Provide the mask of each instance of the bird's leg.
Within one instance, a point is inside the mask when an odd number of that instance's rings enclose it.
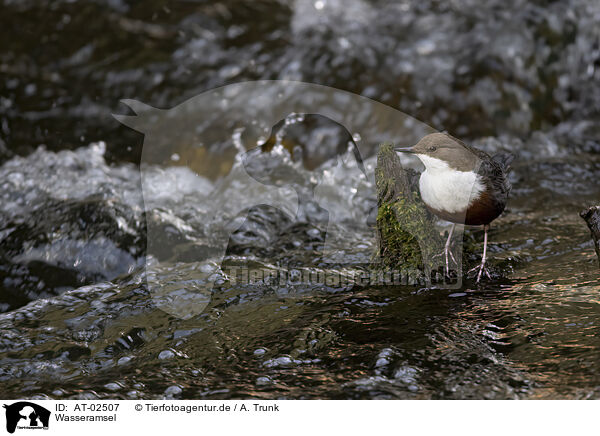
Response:
[[[446,267],[446,271],[449,272],[449,267],[448,256],[449,258],[449,255],[453,262],[457,265],[457,262],[453,255],[451,249],[450,251],[451,239],[456,225],[457,224],[453,223],[447,240],[444,249]]]
[[[448,275],[449,271],[449,256],[456,265],[457,263],[450,249],[452,236],[455,229],[456,224],[454,223],[453,223],[448,236],[447,240],[445,244],[444,251],[438,255],[434,256],[434,258],[439,256],[444,255],[445,259],[446,272]]]
[[[487,276],[487,277],[491,279],[491,277],[489,273],[485,267],[487,251],[488,232],[489,226],[490,225],[484,225],[484,245],[481,264],[478,266],[468,271],[468,273],[469,273],[477,269],[479,269],[476,282],[478,283],[480,280],[483,271]]]

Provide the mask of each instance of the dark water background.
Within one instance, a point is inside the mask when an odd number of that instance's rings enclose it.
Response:
[[[587,228],[577,213],[600,200],[600,6],[596,0],[540,1],[389,1],[343,0],[304,1],[4,1],[0,7],[0,209],[0,361],[0,397],[67,398],[600,398],[600,288],[598,264]],[[507,211],[492,227],[490,253],[502,266],[506,278],[476,286],[468,279],[461,290],[420,289],[413,287],[287,288],[262,285],[227,285],[218,287],[203,314],[184,320],[158,309],[145,284],[146,221],[138,168],[144,136],[118,123],[110,113],[128,113],[118,100],[129,98],[167,109],[216,86],[256,79],[289,79],[332,86],[377,100],[490,151],[507,148],[519,155],[512,177],[514,189]],[[294,223],[281,211],[259,207],[229,243],[228,260],[275,267],[283,262],[311,267],[323,234],[316,210]],[[155,198],[169,198],[169,207],[151,216],[183,241],[208,244],[211,236],[186,223],[190,215],[186,174],[155,167],[159,187]],[[213,190],[231,167],[232,154],[224,153],[206,173],[201,189]],[[339,142],[338,128],[318,126],[325,144]],[[341,167],[336,174],[338,196],[350,195],[342,184],[350,170]],[[320,163],[336,157],[334,145],[319,148]],[[344,250],[351,254],[358,244],[350,235]],[[481,231],[473,229],[465,237],[481,241]]]

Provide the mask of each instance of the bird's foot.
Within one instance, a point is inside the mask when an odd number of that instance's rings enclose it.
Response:
[[[468,274],[476,270],[479,270],[477,274],[476,284],[477,282],[478,284],[480,280],[483,272],[491,281],[492,278],[487,269],[485,266],[485,260],[481,262],[481,264],[469,270],[467,273]]]
[[[444,249],[441,253],[438,254],[433,256],[433,259],[443,256],[445,259],[445,269],[447,276],[449,273],[449,259],[451,259],[454,264],[454,265],[458,265],[458,263],[455,258],[453,254],[449,245],[446,245]]]

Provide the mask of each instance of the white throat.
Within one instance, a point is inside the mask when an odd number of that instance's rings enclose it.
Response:
[[[472,203],[486,189],[480,177],[476,172],[470,171],[459,171],[450,167],[445,161],[425,155],[417,154],[417,157],[422,161],[426,168],[420,177],[419,186],[422,199],[429,206],[435,209],[453,213],[465,211]]]

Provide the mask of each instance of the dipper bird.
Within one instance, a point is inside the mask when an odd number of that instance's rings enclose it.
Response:
[[[487,250],[488,231],[490,223],[502,213],[506,204],[511,186],[507,176],[510,170],[510,164],[515,157],[509,153],[502,153],[490,157],[487,153],[469,146],[446,133],[434,133],[423,137],[414,147],[404,148],[395,148],[395,151],[415,154],[425,166],[425,171],[420,175],[419,188],[422,200],[429,211],[442,219],[453,223],[443,252],[448,272],[448,254],[456,264],[456,261],[450,250],[450,243],[456,224],[475,225],[484,225],[484,245],[481,264],[467,272],[479,269],[476,282],[479,282],[483,272],[491,278],[485,267]]]

